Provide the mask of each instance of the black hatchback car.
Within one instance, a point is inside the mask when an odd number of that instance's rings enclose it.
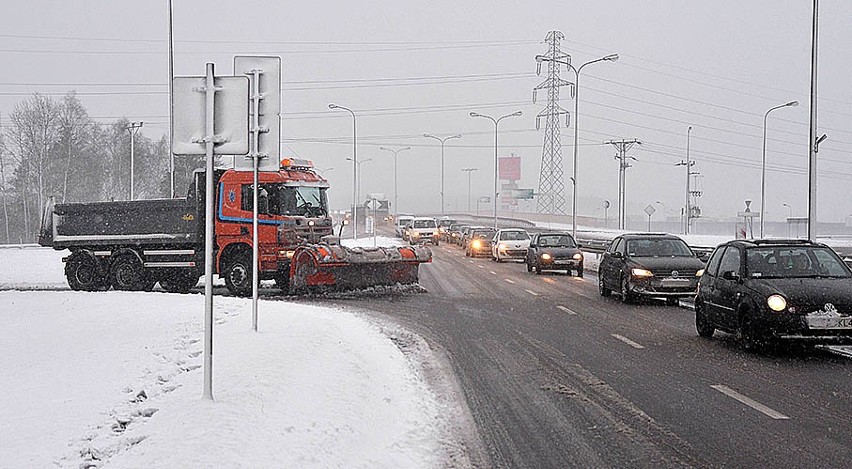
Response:
[[[852,343],[852,271],[834,251],[826,245],[802,240],[738,240],[723,244],[714,251],[701,278],[695,304],[696,328],[700,336],[711,337],[716,329],[736,334],[748,349],[783,340],[817,342]]]
[[[599,268],[599,291],[602,297],[609,296],[614,290],[620,293],[623,302],[628,303],[639,297],[665,297],[668,305],[676,305],[679,298],[685,298],[694,296],[704,264],[681,238],[670,234],[636,233],[623,235],[614,239],[601,258]]]
[[[544,270],[566,270],[570,274],[573,270],[578,277],[583,277],[583,255],[573,237],[568,233],[539,233],[532,236],[526,257],[527,272],[535,272],[540,275]]]

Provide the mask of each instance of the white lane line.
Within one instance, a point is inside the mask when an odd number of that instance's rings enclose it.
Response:
[[[491,274],[496,275],[498,274],[494,271],[489,271]]]
[[[556,282],[556,281],[550,278],[545,278],[547,277],[541,279],[546,283],[555,284]]]
[[[478,268],[484,269],[484,266],[482,265],[477,265]]]
[[[515,282],[513,280],[509,279],[504,279],[504,281],[511,284],[515,284]]]
[[[572,315],[577,315],[577,313],[570,309],[566,307],[559,305],[556,306],[556,307],[566,313]]]
[[[474,263],[474,261],[473,260],[469,260],[470,263]]]
[[[618,334],[611,334],[611,336],[637,349],[644,349],[645,347],[625,337]]]
[[[526,292],[534,296],[539,296],[539,294],[534,291],[527,289],[525,289]]]
[[[711,385],[712,388],[760,412],[774,419],[789,419],[789,417],[774,410],[754,400],[735,391],[724,385]]]

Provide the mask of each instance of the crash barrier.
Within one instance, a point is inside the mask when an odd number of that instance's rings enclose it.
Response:
[[[537,227],[535,223],[524,219],[497,216],[498,228],[515,228],[532,229]],[[484,226],[493,226],[494,216],[484,216],[465,214],[459,214],[446,214],[447,217],[462,220],[476,222],[481,224]]]
[[[597,231],[589,232],[577,231],[577,241],[582,247],[583,251],[598,253],[603,253],[609,246],[613,239],[622,233],[617,232],[609,233]],[[700,258],[705,260],[709,258],[716,246],[694,245],[689,246],[696,254]]]

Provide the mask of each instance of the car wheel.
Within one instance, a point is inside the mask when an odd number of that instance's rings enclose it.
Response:
[[[599,292],[602,297],[608,297],[611,295],[612,291],[608,288],[605,285],[603,278],[603,276],[599,274],[599,280],[598,284],[599,288]]]
[[[701,302],[696,302],[695,307],[695,325],[697,333],[701,337],[708,338],[712,337],[715,331],[715,327],[714,326],[706,315],[705,308]]]
[[[748,310],[744,308],[739,315],[739,324],[736,333],[737,338],[740,340],[746,350],[759,351],[765,346],[765,339],[761,337],[755,326]]]
[[[632,303],[634,299],[633,294],[630,293],[630,287],[628,278],[626,276],[622,276],[621,285],[621,301],[626,304]]]
[[[529,261],[526,262],[527,270],[528,272],[532,272],[533,271],[533,267],[531,262]]]
[[[499,263],[504,261],[502,259],[500,256],[498,252],[495,258],[495,261]]]
[[[541,275],[543,272],[543,270],[540,264],[537,263],[535,266],[535,270],[537,275]]]

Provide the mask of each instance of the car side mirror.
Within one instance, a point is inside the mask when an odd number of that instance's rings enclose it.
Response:
[[[612,252],[611,255],[613,258],[617,258],[620,259],[624,257],[623,254],[623,253],[616,251],[617,252]]]
[[[580,249],[584,248],[584,245],[580,243],[577,243],[577,248]]]
[[[722,277],[723,278],[727,280],[738,281],[740,278],[739,274],[736,271],[730,270],[728,271],[723,272]]]
[[[532,243],[528,246],[531,248],[536,248],[537,246],[536,244]]]

